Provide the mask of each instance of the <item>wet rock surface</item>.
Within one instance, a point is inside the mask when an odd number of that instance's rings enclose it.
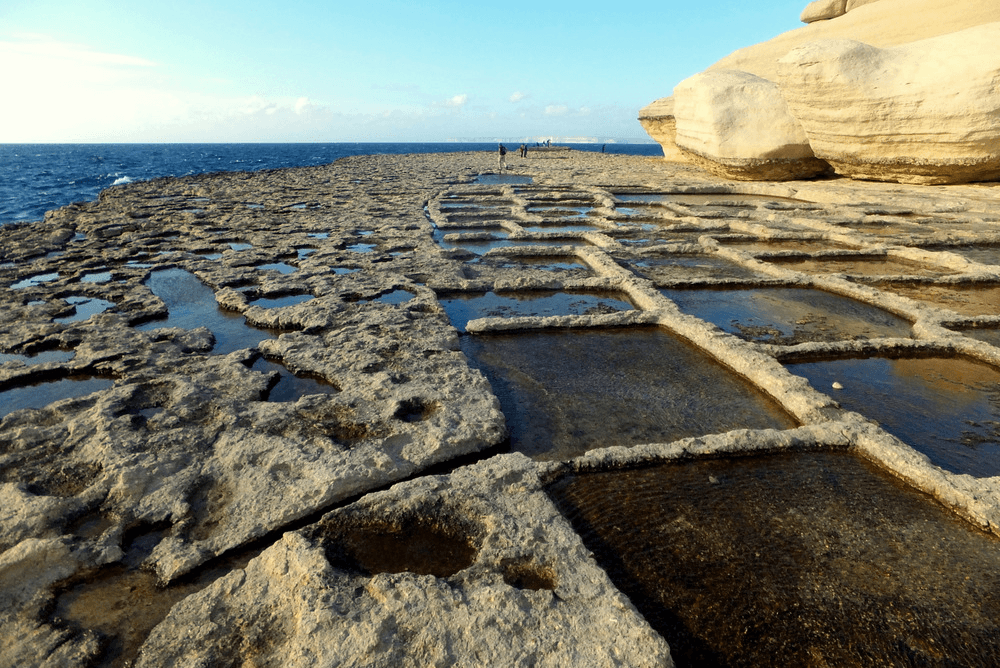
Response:
[[[111,188],[96,202],[70,205],[33,224],[0,226],[0,489],[0,662],[5,665],[405,665],[671,665],[668,647],[606,574],[544,491],[551,482],[575,474],[738,455],[747,471],[771,452],[848,450],[985,538],[1000,531],[1000,484],[994,474],[995,382],[966,382],[982,409],[972,441],[948,426],[932,451],[867,410],[876,399],[837,403],[854,380],[794,373],[796,366],[834,360],[907,359],[918,371],[896,374],[903,385],[923,383],[921,360],[960,358],[990,370],[1000,365],[993,294],[1000,276],[986,245],[1000,241],[1000,194],[993,185],[928,188],[842,181],[751,183],[719,180],[688,166],[641,158],[563,151],[510,161],[514,174],[492,179],[493,154],[362,156],[315,168],[166,179]],[[671,293],[764,289],[819,292],[836,300],[743,312],[730,301],[731,322],[715,324]],[[625,353],[651,334],[675,346],[617,381],[605,356]],[[933,381],[943,391],[922,407],[898,409],[917,429],[955,411],[949,381]],[[692,359],[665,391],[657,364]],[[519,383],[524,413],[510,408],[504,384]],[[941,464],[975,446],[977,467]],[[999,619],[984,608],[965,627],[982,629]],[[762,663],[787,663],[779,637]],[[99,382],[64,394],[53,386],[82,379]],[[887,643],[885,626],[873,625],[873,644]],[[625,566],[633,557],[612,543],[609,549]],[[541,342],[592,341],[580,349]],[[745,654],[733,643],[733,665]]]

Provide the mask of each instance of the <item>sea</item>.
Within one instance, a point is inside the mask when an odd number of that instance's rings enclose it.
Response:
[[[396,154],[496,150],[497,143],[286,143],[276,144],[254,143],[228,144],[0,144],[0,224],[41,220],[46,212],[75,202],[96,200],[100,191],[114,185],[166,176],[179,176],[218,171],[249,171],[328,164],[342,157],[365,154]],[[590,144],[562,144],[578,150],[649,156],[663,155],[658,144],[647,143]],[[512,142],[507,148],[514,149],[520,142]]]

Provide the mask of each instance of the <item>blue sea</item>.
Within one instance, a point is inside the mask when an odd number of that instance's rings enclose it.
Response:
[[[96,200],[100,191],[113,185],[165,176],[179,176],[218,171],[247,171],[327,164],[343,157],[362,154],[392,154],[496,150],[497,143],[311,143],[253,144],[0,144],[0,224],[43,219],[45,212],[74,202]],[[663,154],[657,144],[614,144],[605,144],[606,152],[655,156]],[[602,144],[568,144],[577,150],[600,151]]]

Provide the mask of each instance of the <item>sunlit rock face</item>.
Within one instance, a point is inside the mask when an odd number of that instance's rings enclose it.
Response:
[[[788,102],[787,112],[806,134],[806,143],[816,158],[830,163],[838,174],[859,179],[926,184],[990,181],[999,177],[996,83],[996,31],[988,25],[1000,21],[1000,4],[986,0],[962,0],[946,3],[935,0],[817,0],[805,8],[800,19],[809,25],[737,51],[716,63],[705,72],[740,71],[776,84],[777,98]],[[815,170],[778,169],[752,148],[756,142],[767,141],[782,124],[776,124],[773,105],[759,105],[758,92],[736,89],[699,104],[700,121],[730,117],[739,109],[739,121],[726,129],[731,134],[759,135],[729,141],[733,153],[717,156],[698,148],[686,131],[681,99],[691,78],[675,88],[676,146],[700,166],[717,175],[752,180],[806,178],[823,173],[814,162]],[[646,119],[642,125],[670,153],[669,137]],[[640,116],[650,117],[657,102],[643,109]]]
[[[993,23],[885,50],[853,40],[823,40],[796,48],[780,60],[779,86],[793,116],[801,123],[816,154],[830,162],[837,173],[854,178],[919,183],[951,183],[990,180],[1000,177],[1000,91],[995,84],[1000,76],[1000,23]]]
[[[675,143],[676,125],[674,111],[675,99],[671,96],[656,100],[640,110],[638,120],[648,134],[661,145],[665,157],[670,160],[684,160],[685,156],[678,150]]]
[[[743,180],[783,180],[812,177],[826,172],[830,166],[814,157],[807,137],[800,124],[790,113],[777,85],[753,74],[735,70],[720,70],[700,73],[681,82],[675,89],[676,144],[681,151],[704,169],[722,177]]]

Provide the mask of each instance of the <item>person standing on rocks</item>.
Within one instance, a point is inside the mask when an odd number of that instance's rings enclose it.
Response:
[[[501,142],[498,149],[498,162],[499,170],[501,174],[506,166],[505,160],[506,150],[505,146]]]

